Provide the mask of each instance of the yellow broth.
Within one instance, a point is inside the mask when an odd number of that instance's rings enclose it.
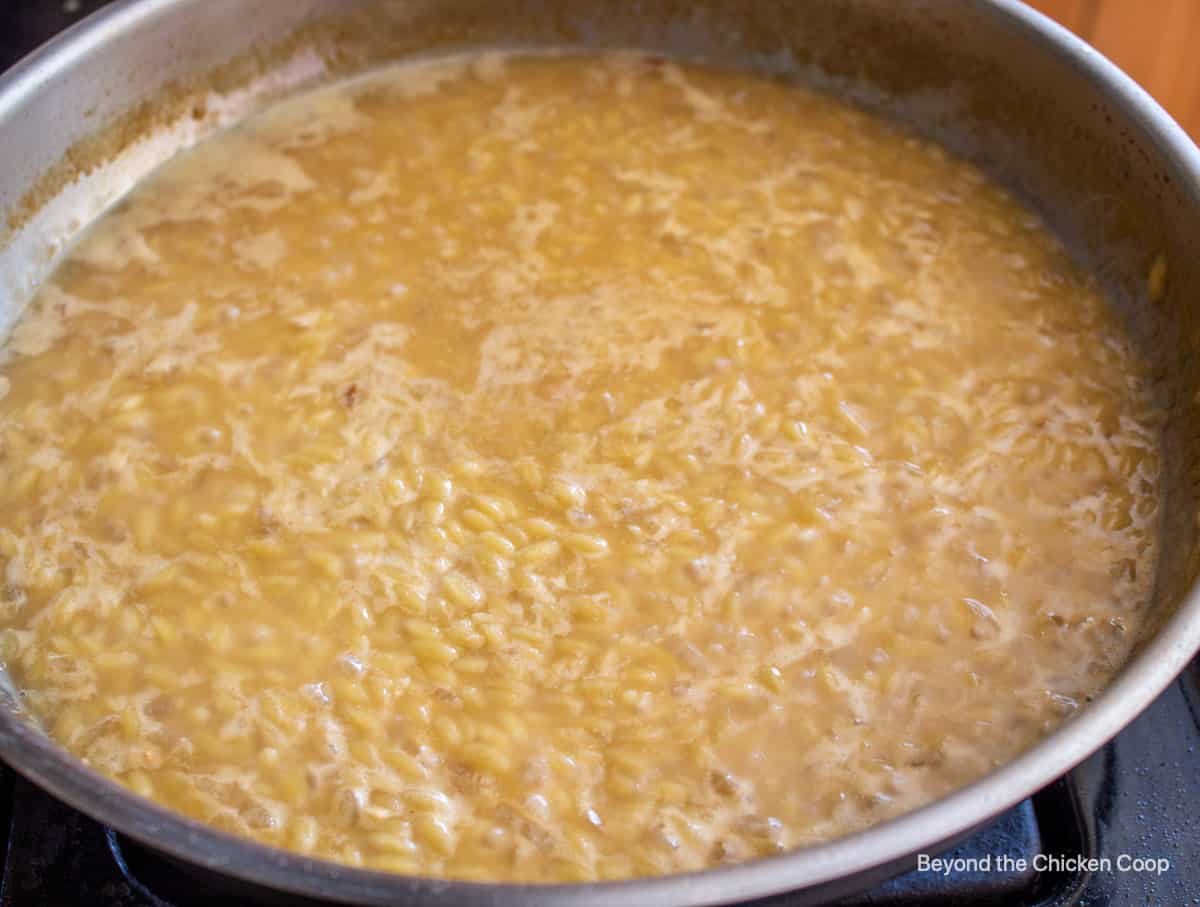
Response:
[[[1160,418],[1141,362],[1098,290],[1035,217],[966,163],[888,123],[787,81],[633,56],[482,55],[400,66],[288,101],[167,164],[94,227],[43,288],[7,345],[0,412],[1,653],[31,710],[59,743],[131,790],[225,830],[352,865],[457,878],[553,881],[631,877],[707,867],[831,839],[927,802],[1012,759],[1103,686],[1127,654],[1154,578]]]

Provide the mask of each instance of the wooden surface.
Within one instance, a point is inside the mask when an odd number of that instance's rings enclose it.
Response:
[[[1200,0],[1029,0],[1031,5],[1056,19],[1090,42],[1150,91],[1196,140],[1200,141]]]

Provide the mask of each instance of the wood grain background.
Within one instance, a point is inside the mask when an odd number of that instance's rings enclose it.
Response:
[[[1094,45],[1146,88],[1196,140],[1200,142],[1200,0],[1028,0],[1032,6],[1054,18]]]

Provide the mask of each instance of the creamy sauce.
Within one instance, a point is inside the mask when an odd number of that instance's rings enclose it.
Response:
[[[1160,418],[1139,360],[1098,292],[1038,220],[967,164],[889,124],[788,82],[625,55],[509,58],[485,55],[397,67],[287,102],[166,165],[89,233],[46,285],[8,343],[0,404],[0,652],[32,711],[62,745],[133,790],[221,828],[330,859],[402,872],[494,880],[613,879],[704,867],[827,840],[912,808],[973,780],[1035,742],[1105,683],[1128,653],[1154,575]]]

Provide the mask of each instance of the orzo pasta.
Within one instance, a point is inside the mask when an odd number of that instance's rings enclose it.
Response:
[[[1,653],[33,712],[65,747],[138,793],[237,834],[340,861],[402,872],[482,879],[570,880],[625,877],[699,868],[826,840],[927,802],[1016,755],[1102,686],[1127,654],[1154,572],[1160,417],[1142,364],[1097,290],[1036,218],[966,163],[892,125],[787,81],[627,55],[506,57],[492,54],[406,65],[291,100],[167,164],[92,229],[43,288],[7,345],[0,416]]]

